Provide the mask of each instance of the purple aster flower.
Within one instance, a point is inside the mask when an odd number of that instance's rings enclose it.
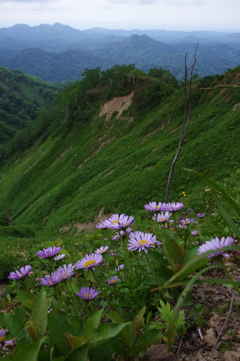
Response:
[[[205,213],[197,213],[196,216],[200,218],[204,217],[205,215]]]
[[[0,343],[4,341],[5,339],[5,335],[8,331],[9,330],[0,329]]]
[[[136,232],[134,232],[130,234],[130,237],[128,247],[127,247],[129,251],[138,250],[139,252],[143,250],[146,254],[147,252],[147,248],[153,248],[155,247],[156,237],[150,233]]]
[[[190,224],[196,221],[192,218],[187,218],[182,220],[181,219],[181,224],[186,225]]]
[[[179,210],[184,207],[184,204],[179,202],[175,202],[171,203],[168,203],[169,208],[168,210],[172,212],[178,211]]]
[[[100,229],[106,229],[107,228],[105,224],[105,220],[103,221],[98,223],[95,227],[95,228]]]
[[[90,300],[94,299],[98,294],[98,291],[96,289],[89,287],[82,287],[78,293],[76,293],[76,295],[85,300]]]
[[[75,268],[78,269],[87,269],[91,268],[94,269],[94,267],[98,265],[102,262],[103,262],[103,258],[101,254],[97,253],[93,253],[91,254],[87,254],[83,259],[78,261],[75,265]]]
[[[114,229],[119,229],[124,228],[128,226],[134,222],[134,217],[132,216],[128,216],[124,214],[115,214],[113,215],[105,221],[105,225],[107,228]]]
[[[107,252],[107,251],[109,247],[110,246],[101,246],[100,248],[95,251],[95,253],[99,253],[97,254],[101,253],[100,254]]]
[[[124,269],[125,267],[125,265],[123,264],[119,265],[115,270],[115,272],[117,272]]]
[[[119,240],[120,239],[120,235],[114,235],[116,236],[112,237],[112,240]]]
[[[66,279],[74,275],[74,265],[71,264],[67,265],[64,264],[63,266],[57,269],[61,274],[62,279]]]
[[[198,235],[200,231],[198,230],[194,230],[192,231],[191,232],[191,233],[193,236]]]
[[[118,233],[111,239],[113,240],[117,240],[121,238],[121,236],[123,237],[129,235],[133,230],[133,229],[129,227],[124,230],[120,230],[119,233]]]
[[[114,252],[110,252],[110,256],[119,256],[119,254]]]
[[[228,238],[222,237],[221,240],[217,237],[209,241],[199,247],[198,249],[198,253],[199,255],[205,252],[212,250],[215,252],[211,254],[206,257],[214,257],[220,255],[222,255],[226,257],[229,257],[229,255],[223,251],[217,251],[220,249],[224,247],[230,246],[233,242],[235,240],[231,237],[226,237]]]
[[[170,216],[171,218],[172,213],[171,213],[167,211],[164,213],[162,212],[157,214],[152,217],[152,219],[158,221],[156,222],[163,223],[169,221]]]
[[[58,269],[57,271],[51,273],[51,276],[47,275],[43,278],[40,279],[40,284],[42,285],[49,286],[53,286],[58,283],[63,279],[62,276],[62,271],[61,273]]]
[[[118,276],[113,276],[111,278],[110,276],[110,280],[109,278],[107,282],[109,285],[115,284],[120,280]]]
[[[199,245],[201,243],[199,241],[195,241],[191,243],[194,245]]]
[[[177,227],[180,229],[185,229],[188,227],[183,223],[180,224],[179,223]]]
[[[42,258],[47,258],[55,256],[56,254],[60,252],[62,248],[60,247],[59,247],[53,246],[55,247],[51,247],[38,251],[36,254]]]
[[[19,272],[17,269],[15,272],[10,272],[9,276],[7,277],[10,279],[20,279],[28,275],[32,269],[32,266],[28,265],[24,267],[21,267]]]
[[[169,210],[167,205],[166,203],[158,202],[160,203],[155,202],[151,202],[149,203],[145,205],[144,204],[144,208],[148,211],[158,212],[167,211]]]
[[[64,254],[60,254],[55,257],[54,258],[55,261],[58,261],[62,259],[67,255]]]

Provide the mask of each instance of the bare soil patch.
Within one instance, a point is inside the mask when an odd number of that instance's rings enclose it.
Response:
[[[119,119],[120,118],[123,111],[128,109],[132,103],[132,98],[134,94],[134,92],[131,92],[129,95],[116,97],[109,101],[110,102],[105,103],[99,115],[100,116],[102,116],[106,114],[106,121],[110,121],[109,120],[112,114],[116,111],[118,111],[117,119],[118,118]]]

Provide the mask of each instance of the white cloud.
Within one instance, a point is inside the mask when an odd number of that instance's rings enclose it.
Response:
[[[167,4],[171,5],[180,6],[197,5],[205,5],[205,0],[168,0],[167,3]]]
[[[164,0],[109,0],[110,3],[121,4],[125,4],[132,5],[137,4],[135,5],[142,4],[151,4],[158,3]]]
[[[56,0],[0,0],[0,4],[9,3],[20,3],[18,4],[27,3],[52,3],[58,1]]]

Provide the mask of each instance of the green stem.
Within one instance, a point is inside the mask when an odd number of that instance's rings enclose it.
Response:
[[[100,282],[99,282],[93,269],[90,269],[90,271],[91,271],[95,281],[102,293],[105,298],[108,302],[109,305],[112,309],[116,311],[109,298],[102,287],[101,286]]]
[[[224,263],[222,258],[220,261],[220,263],[226,275],[231,282],[231,284],[232,284],[235,291],[240,295],[240,291],[236,285],[232,277],[227,269],[226,265]]]
[[[159,289],[159,291],[163,292],[162,291],[161,289],[160,291],[161,285],[159,283],[158,278],[157,280],[157,276],[153,267],[152,266],[147,254],[147,253],[144,252],[145,256],[146,259],[149,267],[155,280],[157,285],[158,285]]]

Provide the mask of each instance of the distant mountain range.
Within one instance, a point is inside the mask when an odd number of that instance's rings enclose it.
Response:
[[[208,75],[222,74],[230,68],[236,67],[240,62],[240,33],[229,33],[201,31],[188,32],[157,30],[113,30],[98,28],[82,31],[57,23],[53,25],[41,25],[33,27],[22,24],[0,29],[0,65],[11,69],[18,68],[30,75],[36,76],[46,81],[72,81],[80,79],[83,71],[87,68],[91,69],[99,67],[104,70],[113,66],[133,63],[138,68],[146,72],[151,68],[160,67],[171,71],[178,79],[182,79],[184,75],[184,58],[187,51],[189,55],[189,66],[198,41],[197,62],[194,72],[202,77]]]

